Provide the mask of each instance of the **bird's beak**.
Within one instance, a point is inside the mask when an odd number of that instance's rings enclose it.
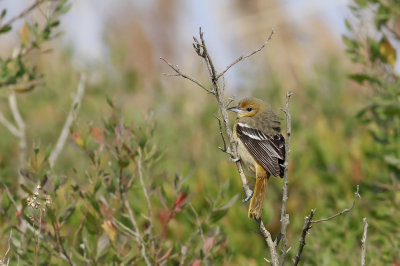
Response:
[[[240,109],[239,106],[235,106],[227,109],[228,111],[232,111],[238,113],[243,113],[243,110]]]

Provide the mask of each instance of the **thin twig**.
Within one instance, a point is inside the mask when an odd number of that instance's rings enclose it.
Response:
[[[364,223],[363,231],[363,235],[361,241],[361,245],[362,249],[361,254],[361,266],[365,266],[366,264],[366,248],[367,232],[368,226],[367,219],[365,218],[363,218],[363,225]]]
[[[316,210],[315,209],[311,210],[311,211],[309,216],[305,217],[305,221],[303,227],[301,236],[300,241],[300,245],[293,264],[295,266],[299,263],[303,249],[306,244],[305,240],[306,238],[306,236],[310,228],[312,227],[311,222],[314,214]]]
[[[288,185],[289,183],[288,174],[290,150],[291,125],[290,104],[289,106],[290,98],[293,92],[288,91],[286,94],[286,105],[283,111],[286,115],[286,130],[285,151],[284,174],[284,182],[282,190],[282,198],[281,219],[280,217],[281,227],[280,234],[282,243],[281,250],[280,265],[283,266],[287,252],[287,242],[286,235],[287,227],[290,222],[289,218],[289,214],[286,213],[286,209],[288,197]]]
[[[12,18],[7,22],[2,25],[1,24],[0,30],[5,29],[3,28],[9,27],[16,21],[24,17],[29,13],[34,10],[37,6],[49,0],[38,0],[32,5],[23,11],[18,15]]]
[[[269,36],[266,41],[262,44],[262,46],[248,54],[248,55],[238,57],[238,58],[225,68],[221,73],[217,75],[217,79],[218,79],[226,73],[230,68],[244,59],[248,58],[252,56],[256,53],[261,51],[268,43],[271,39],[273,34],[274,34],[274,30],[273,28]]]
[[[312,220],[311,223],[316,223],[328,221],[337,217],[345,213],[349,212],[354,208],[357,198],[359,198],[361,197],[359,193],[359,185],[357,185],[357,187],[353,201],[352,206],[343,210],[338,213],[327,218],[324,218],[316,220]]]
[[[40,236],[41,232],[42,216],[42,209],[40,208],[39,226],[38,228],[37,235],[37,244],[35,250],[35,266],[37,265],[38,254],[40,245]]]
[[[151,241],[152,249],[154,249],[153,230],[153,223],[152,208],[150,198],[146,184],[144,182],[142,167],[142,152],[139,148],[139,152],[138,169],[140,182],[146,199],[148,211],[149,220],[148,218],[149,224],[149,233]]]
[[[128,211],[129,217],[132,224],[136,233],[136,240],[137,244],[141,246],[141,253],[146,263],[146,265],[151,266],[151,264],[148,258],[146,253],[146,249],[145,244],[140,234],[139,228],[138,226],[132,210],[127,199],[125,197],[124,202],[124,204]]]
[[[10,131],[14,136],[19,138],[20,137],[20,133],[17,127],[13,125],[13,123],[7,120],[3,113],[1,111],[0,114],[0,123]]]
[[[221,151],[226,152],[227,150],[227,148],[225,147],[227,147],[225,139],[222,128],[221,119],[217,116],[214,117],[218,120],[219,130],[220,135],[223,142],[223,148],[219,147],[219,148]]]
[[[6,191],[8,196],[13,204],[17,212],[19,211],[19,209],[16,202],[15,201],[12,195],[7,186],[3,183],[3,185]]]
[[[89,211],[89,206],[87,206],[85,211],[84,216],[81,220],[81,221],[76,231],[75,231],[72,243],[72,245],[70,246],[74,247],[78,237],[78,235],[81,229],[82,229]],[[72,257],[72,248],[70,252],[70,257]]]
[[[75,265],[72,261],[70,257],[67,253],[64,247],[63,242],[61,238],[60,231],[60,229],[57,223],[58,223],[58,221],[52,223],[54,230],[57,242],[59,247],[59,252],[64,256],[60,256],[64,259],[70,264],[68,265]]]
[[[74,97],[72,105],[68,115],[58,139],[55,147],[52,151],[49,157],[49,163],[51,168],[53,168],[56,160],[63,149],[64,146],[70,131],[71,126],[76,117],[76,115],[79,110],[83,97],[85,90],[85,84],[86,78],[85,74],[81,74],[80,80],[79,83],[75,97]]]
[[[169,74],[165,74],[163,75],[171,76],[180,76],[191,81],[206,91],[207,93],[214,94],[214,92],[208,89],[203,85],[199,82],[185,74],[181,72],[177,66],[174,66],[165,59],[161,57],[160,58],[161,60],[165,62],[168,66],[176,72],[176,75],[174,73],[173,75]]]
[[[4,255],[3,258],[3,264],[6,260],[6,258],[8,254],[11,249],[11,244],[12,232],[13,232],[11,228],[10,234],[8,240],[8,246],[7,250]],[[9,263],[9,259],[8,257],[8,261]],[[7,264],[8,266],[8,263]]]

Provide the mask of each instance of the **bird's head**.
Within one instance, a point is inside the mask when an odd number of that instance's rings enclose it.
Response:
[[[239,118],[244,117],[252,117],[266,109],[267,107],[266,103],[261,100],[254,98],[245,98],[239,102],[238,106],[236,106],[226,109],[237,113],[237,117]]]

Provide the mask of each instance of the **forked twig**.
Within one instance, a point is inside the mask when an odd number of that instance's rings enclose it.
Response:
[[[217,75],[217,79],[218,79],[222,76],[233,66],[244,59],[251,57],[251,56],[260,51],[265,47],[272,38],[272,37],[274,33],[274,29],[273,28],[269,36],[265,42],[257,49],[253,51],[247,55],[238,57],[238,58],[225,68],[221,73]]]
[[[360,196],[359,191],[359,187],[357,184],[357,188],[354,197],[353,202],[351,207],[343,210],[338,213],[327,218],[324,218],[316,220],[312,220],[312,216],[313,217],[316,210],[314,209],[313,209],[308,217],[305,217],[305,220],[300,240],[300,245],[294,261],[294,266],[297,265],[300,260],[301,255],[305,244],[305,239],[309,230],[312,226],[312,224],[314,224],[331,220],[345,213],[349,212],[354,208],[356,201]]]

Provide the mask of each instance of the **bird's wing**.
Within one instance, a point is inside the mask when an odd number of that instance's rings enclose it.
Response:
[[[285,141],[283,136],[279,133],[271,136],[269,136],[259,130],[250,127],[242,123],[238,123],[236,127],[237,134],[240,139],[243,143],[252,156],[257,160],[259,164],[273,176],[283,176],[283,169],[282,165],[285,159]]]

